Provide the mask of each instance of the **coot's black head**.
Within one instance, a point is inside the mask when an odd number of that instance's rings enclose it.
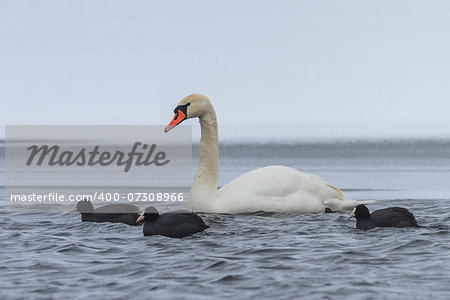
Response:
[[[76,211],[82,213],[93,213],[94,209],[93,205],[92,205],[91,201],[86,200],[88,199],[83,199],[83,200],[78,202],[76,206],[72,211]]]
[[[365,205],[361,204],[359,204],[354,208],[352,212],[349,216],[348,218],[350,218],[354,217],[358,220],[366,219],[370,217],[370,213],[368,209]]]
[[[144,211],[138,218],[136,222],[139,222],[143,220],[152,222],[158,219],[160,215],[156,208],[152,206],[148,206]]]

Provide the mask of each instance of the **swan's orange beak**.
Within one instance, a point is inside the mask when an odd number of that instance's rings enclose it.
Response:
[[[170,123],[165,128],[165,132],[167,132],[172,129],[179,124],[184,120],[186,119],[186,116],[184,112],[179,109],[176,113],[174,117]]]

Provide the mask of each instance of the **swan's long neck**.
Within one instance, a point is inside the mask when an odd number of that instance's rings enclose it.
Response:
[[[219,170],[219,154],[218,131],[217,121],[215,112],[212,106],[211,106],[207,113],[203,115],[199,118],[201,127],[201,138],[199,146],[199,167],[194,180],[190,193],[190,198],[191,206],[195,209],[196,204],[203,203],[202,206],[213,200],[217,191]]]

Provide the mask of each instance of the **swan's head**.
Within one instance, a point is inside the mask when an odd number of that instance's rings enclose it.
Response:
[[[169,124],[165,129],[165,133],[172,129],[186,119],[200,117],[208,112],[212,108],[211,104],[209,100],[206,96],[199,94],[191,94],[180,101],[177,106],[174,110],[175,116]]]

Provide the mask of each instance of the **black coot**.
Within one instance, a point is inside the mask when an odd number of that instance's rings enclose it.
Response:
[[[209,226],[205,224],[201,217],[200,217],[194,213],[186,211],[176,211],[165,213],[160,215],[154,207],[151,206],[146,208],[142,215],[136,220],[137,222],[144,220],[143,232],[144,236],[155,235],[161,235],[173,238],[182,238],[195,233],[205,231]]]
[[[95,209],[90,201],[85,199],[78,202],[76,206],[72,211],[76,211],[81,213],[83,223],[84,222],[101,222],[124,223],[130,225],[137,225],[136,221],[139,216],[139,209],[137,206],[129,204],[112,204],[103,206]]]
[[[371,213],[365,205],[360,204],[355,207],[349,217],[350,218],[354,217],[357,219],[356,228],[360,229],[367,230],[377,227],[419,227],[412,213],[407,210],[407,209],[399,207],[393,207],[377,210]]]

